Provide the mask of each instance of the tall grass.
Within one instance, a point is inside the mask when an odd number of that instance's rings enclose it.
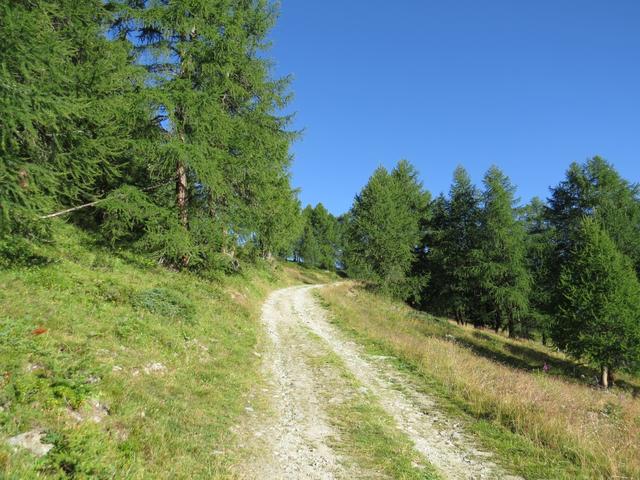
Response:
[[[467,415],[469,428],[477,433],[480,441],[497,450],[503,461],[528,478],[640,478],[640,401],[627,389],[602,390],[584,383],[590,379],[579,377],[584,368],[574,364],[574,369],[569,368],[569,360],[532,342],[516,342],[492,333],[465,328],[416,312],[402,304],[390,301],[345,283],[325,290],[319,294],[335,313],[335,322],[373,347],[392,353],[412,368],[426,390],[437,396],[445,406]],[[548,375],[534,364],[543,360],[549,362],[553,370]],[[576,371],[577,379],[566,376],[569,371]],[[627,384],[638,380],[627,377]]]

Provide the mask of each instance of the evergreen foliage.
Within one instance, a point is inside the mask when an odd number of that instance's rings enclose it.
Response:
[[[387,293],[406,299],[418,296],[427,279],[423,277],[413,277],[411,273],[420,255],[424,221],[427,215],[430,195],[423,188],[417,177],[417,173],[413,166],[406,161],[401,161],[390,173],[383,166],[376,170],[361,193],[357,195],[349,215],[346,230],[344,260],[347,272],[351,275],[366,279]]]
[[[133,154],[132,137],[145,119],[143,96],[139,94],[143,82],[142,71],[130,61],[127,45],[120,41],[109,41],[103,34],[110,17],[107,7],[99,0],[78,1],[65,0],[57,1],[35,0],[27,2],[4,2],[0,7],[0,34],[3,40],[0,50],[0,115],[2,122],[0,133],[0,205],[1,213],[0,234],[35,236],[42,234],[47,225],[37,217],[53,210],[93,200],[107,193],[112,186],[121,180],[125,166]]]
[[[529,204],[524,207],[521,212],[521,217],[526,233],[526,258],[527,268],[531,277],[531,290],[529,300],[529,309],[527,317],[523,321],[523,333],[529,337],[533,331],[537,331],[541,334],[543,343],[547,343],[550,333],[550,327],[555,306],[553,293],[554,289],[553,276],[554,249],[553,244],[554,232],[546,218],[545,205],[540,198],[534,197]]]
[[[427,296],[430,306],[441,313],[452,316],[459,322],[465,322],[472,317],[477,303],[477,278],[475,252],[479,249],[480,231],[480,193],[472,183],[464,167],[458,167],[455,171],[448,199],[442,196],[437,198],[432,206],[433,214],[426,243],[429,250],[427,257],[428,269],[432,271],[432,285]]]
[[[557,251],[557,258],[559,266],[569,256],[575,231],[579,229],[583,217],[597,214],[603,227],[621,252],[629,257],[636,268],[636,272],[640,272],[640,186],[623,179],[610,163],[597,156],[582,164],[572,163],[566,174],[566,178],[552,190],[547,216],[556,233]]]
[[[170,2],[143,2],[133,1],[111,2],[117,12],[113,30],[118,37],[128,40],[149,72],[147,83],[152,86],[156,124],[164,133],[145,163],[148,176],[155,181],[173,180],[175,184],[175,200],[171,206],[163,196],[160,206],[174,210],[179,225],[169,222],[164,227],[169,244],[178,236],[191,236],[192,240],[168,255],[168,260],[185,266],[202,256],[198,237],[191,234],[192,218],[208,219],[221,234],[221,251],[233,250],[239,239],[250,240],[263,258],[282,253],[290,247],[296,224],[297,200],[289,184],[288,170],[290,162],[288,147],[294,135],[285,129],[289,119],[274,114],[287,104],[287,79],[271,79],[269,62],[258,53],[265,48],[265,38],[274,21],[275,13],[270,5],[263,1],[250,2],[231,0],[216,2],[175,0]]]
[[[309,205],[303,210],[302,214],[304,227],[296,249],[295,256],[307,265],[313,266],[325,269],[335,269],[338,258],[339,246],[338,226],[337,219],[320,203],[314,208]]]
[[[609,383],[609,373],[616,369],[637,370],[640,365],[640,286],[630,262],[618,249],[598,220],[591,218],[584,218],[573,235],[572,248],[561,272],[559,285],[560,301],[558,312],[553,325],[553,337],[556,344],[574,356],[588,361],[602,368],[601,384],[606,387]]]
[[[526,249],[524,228],[516,217],[514,194],[515,190],[506,176],[496,167],[491,167],[485,176],[484,181],[483,206],[480,225],[480,247],[475,253],[477,265],[476,270],[482,303],[484,322],[493,326],[496,331],[506,326],[510,336],[518,335],[521,327],[521,322],[528,310],[530,287],[530,279],[525,260]]]

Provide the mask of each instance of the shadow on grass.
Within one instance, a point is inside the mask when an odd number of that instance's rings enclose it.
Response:
[[[561,359],[523,344],[514,344],[480,331],[474,331],[471,336],[456,337],[456,341],[480,356],[499,363],[528,372],[540,371],[546,362],[551,368],[551,375],[570,379],[586,385],[593,385],[597,382],[598,371],[594,368],[576,363],[568,359]],[[615,386],[631,392],[635,398],[640,396],[640,384],[626,379],[616,378]]]

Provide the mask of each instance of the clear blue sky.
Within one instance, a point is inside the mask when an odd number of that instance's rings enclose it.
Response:
[[[282,0],[280,19],[272,34],[274,45],[269,55],[277,62],[276,74],[292,73],[295,98],[290,109],[297,112],[295,127],[305,129],[304,137],[294,147],[293,183],[302,189],[301,198],[304,204],[322,202],[335,214],[345,212],[374,169],[381,164],[390,167],[403,157],[417,166],[426,187],[434,194],[448,190],[454,166],[463,164],[478,184],[489,165],[496,164],[510,176],[524,201],[536,195],[547,197],[548,187],[559,181],[570,162],[599,154],[611,161],[628,180],[640,181],[640,0],[483,0],[392,0]]]

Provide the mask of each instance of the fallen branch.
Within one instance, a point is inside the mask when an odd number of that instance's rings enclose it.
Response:
[[[56,217],[75,211],[83,209],[89,207],[93,206],[107,200],[107,197],[99,200],[85,204],[74,207],[61,211],[42,216],[41,215],[40,219],[47,219]]]
[[[70,208],[57,212],[38,217],[41,219],[48,219],[53,218],[69,213],[86,208],[94,206],[109,199],[108,197],[105,197],[92,202]],[[140,190],[144,192],[153,190],[161,187],[175,180],[175,178],[171,178],[173,179]]]

